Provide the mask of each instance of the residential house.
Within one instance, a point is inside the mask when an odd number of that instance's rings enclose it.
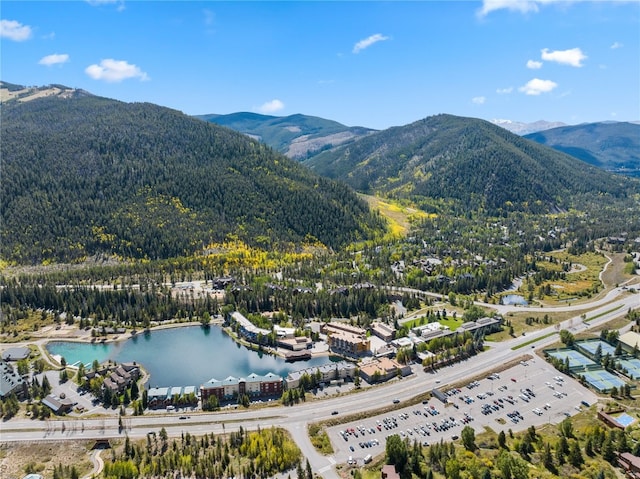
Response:
[[[116,366],[115,368],[108,370],[108,376],[106,376],[103,383],[103,387],[109,389],[112,393],[116,393],[120,394],[134,382],[139,378],[140,370],[136,363],[125,363]]]

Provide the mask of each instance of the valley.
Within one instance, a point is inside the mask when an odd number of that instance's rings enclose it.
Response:
[[[436,477],[447,477],[435,459],[442,438],[452,461],[471,467],[462,460],[463,410],[475,418],[471,428],[493,445],[507,420],[510,433],[526,435],[530,427],[559,426],[569,415],[575,423],[614,403],[636,415],[635,379],[622,364],[601,353],[591,367],[629,387],[595,389],[579,371],[547,357],[546,351],[568,349],[577,341],[600,339],[617,351],[619,336],[639,330],[640,202],[638,180],[603,171],[478,119],[437,114],[406,126],[362,133],[297,162],[243,134],[157,105],[124,103],[57,86],[50,96],[39,90],[29,102],[19,95],[2,106],[2,245],[0,350],[25,351],[26,358],[6,361],[6,377],[25,385],[2,394],[2,439],[9,449],[20,442],[108,441],[115,448],[105,467],[122,467],[143,441],[154,441],[153,452],[175,440],[174,449],[194,446],[184,435],[220,437],[238,442],[261,428],[287,432],[313,475],[332,479],[347,474],[377,474],[398,434],[378,435],[364,447],[338,432],[362,424],[381,433],[383,419],[420,408],[423,400],[434,406],[438,395],[477,380],[490,389],[486,376],[498,372],[503,376],[495,386],[518,396],[524,361],[536,365],[536,392],[561,372],[566,377],[570,408],[549,390],[527,409],[524,420],[486,415],[487,408],[447,406],[447,425],[429,440],[418,421],[403,429],[405,447],[415,451],[415,467],[429,460]],[[96,345],[148,340],[157,330],[188,325],[204,332],[219,327],[243,349],[234,361],[220,346],[201,349],[194,339],[171,343],[187,331],[165,330],[170,343],[148,351],[146,360],[115,363],[113,358],[81,364],[45,351],[51,339],[69,339]],[[207,375],[207,363],[249,362],[254,369],[217,372],[187,383],[150,384],[144,366],[167,347],[174,353],[189,348]],[[542,464],[543,439],[509,437],[514,453],[499,460],[556,474]],[[281,373],[254,370],[263,355],[327,357],[327,364]],[[296,134],[295,119],[329,134],[345,134],[344,127],[312,117],[282,119],[288,132]],[[231,121],[278,124],[279,118],[240,114]],[[66,398],[77,401],[59,418],[51,407]],[[256,462],[241,460],[241,453],[233,457],[248,478]],[[495,448],[487,447],[486,473],[494,473]],[[614,356],[632,365],[636,352],[619,350]],[[216,462],[216,473],[232,476],[233,464]],[[28,466],[53,475],[53,462],[48,461]],[[576,460],[569,473],[581,474],[586,468]],[[595,458],[609,472],[613,459]],[[577,412],[581,399],[592,409]],[[277,474],[296,472],[291,463]],[[338,368],[328,356],[346,360]],[[530,452],[519,444],[535,442]],[[92,467],[82,460],[83,475]]]

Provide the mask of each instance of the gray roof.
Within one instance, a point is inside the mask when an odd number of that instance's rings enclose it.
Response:
[[[154,398],[166,398],[169,394],[169,388],[165,387],[160,387],[162,388],[150,388],[148,391],[147,396],[149,399]]]
[[[185,396],[189,394],[196,394],[196,390],[195,386],[185,386],[183,392],[183,393]]]
[[[15,361],[19,360],[26,359],[30,356],[30,349],[27,347],[13,347],[6,350],[2,353],[2,359],[5,361]]]
[[[22,378],[13,367],[4,361],[0,361],[0,397],[8,396],[11,392],[16,390],[21,387],[24,382]]]

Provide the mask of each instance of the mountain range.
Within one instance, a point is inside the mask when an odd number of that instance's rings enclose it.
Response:
[[[380,131],[357,129],[347,141],[330,143],[325,138],[350,132],[347,126],[303,114],[282,118],[244,113],[196,118],[168,108],[147,103],[124,103],[60,85],[27,88],[2,82],[0,185],[0,258],[22,263],[78,260],[101,252],[126,258],[167,258],[201,252],[208,244],[233,237],[264,248],[285,248],[316,241],[335,249],[356,240],[374,237],[385,229],[383,218],[371,212],[354,191],[410,201],[429,212],[446,203],[450,212],[502,215],[511,210],[542,214],[580,207],[588,196],[591,205],[628,198],[640,191],[640,183],[635,179],[609,173],[573,157],[510,132],[487,121],[443,114]],[[307,141],[315,135],[326,140],[319,152],[302,161],[293,161],[263,141],[280,139],[280,149],[290,149],[291,139],[283,131]],[[215,121],[262,133],[259,142]]]
[[[511,132],[522,136],[527,134],[559,127],[566,126],[566,124],[559,122],[551,122],[543,120],[535,121],[537,122],[527,123],[503,119],[494,119],[490,122]]]
[[[638,184],[623,177],[605,172],[574,158],[516,135],[487,121],[441,114],[400,127],[396,127],[372,134],[351,144],[323,152],[304,163],[313,170],[324,176],[343,180],[358,191],[409,199],[418,202],[427,197],[451,200],[472,209],[480,208],[493,213],[508,209],[539,212],[570,208],[575,198],[584,193],[620,196],[628,195]]]
[[[608,171],[640,177],[640,124],[625,122],[600,122],[555,128],[530,134],[524,137],[568,154],[588,163]]]
[[[128,258],[167,258],[201,252],[208,244],[233,237],[264,248],[285,248],[311,242],[337,248],[352,241],[370,237],[384,228],[383,221],[346,185],[318,176],[299,163],[244,135],[164,107],[147,103],[125,103],[60,86],[23,89],[11,87],[15,97],[2,102],[1,114],[0,258],[21,263],[38,263],[44,261],[71,261],[102,253]]]
[[[302,160],[327,149],[352,142],[375,131],[371,129],[362,127],[349,127],[334,121],[312,116],[298,114],[282,117],[272,116],[246,112],[239,112],[226,115],[211,114],[197,116],[201,119],[236,130],[269,145],[292,159]]]
[[[593,165],[608,171],[633,176],[640,176],[640,132],[640,124],[623,122],[608,122],[574,125],[567,125],[561,122],[539,121],[528,123],[509,120],[491,120],[490,122],[508,131],[546,145]],[[337,122],[317,117],[299,114],[281,117],[245,112],[223,115],[211,114],[198,116],[198,118],[236,130],[262,142],[291,158],[301,161],[309,160],[323,152],[351,144],[378,131],[363,127],[349,127]]]

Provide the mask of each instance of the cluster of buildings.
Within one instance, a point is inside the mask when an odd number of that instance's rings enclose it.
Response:
[[[237,311],[231,314],[231,322],[237,325],[239,335],[244,339],[252,343],[261,344],[265,343],[270,335],[274,333],[277,346],[281,347],[293,352],[304,351],[312,347],[312,343],[311,339],[305,336],[295,336],[295,328],[286,328],[275,325],[272,330],[261,328],[256,326],[241,313]],[[292,357],[296,356],[303,360],[311,355],[292,355]]]
[[[98,370],[92,370],[86,371],[83,380],[87,382],[96,377],[100,376],[104,378],[103,383],[103,387],[112,393],[117,394],[123,393],[131,384],[139,379],[140,375],[140,368],[134,361],[117,365],[104,367]]]

